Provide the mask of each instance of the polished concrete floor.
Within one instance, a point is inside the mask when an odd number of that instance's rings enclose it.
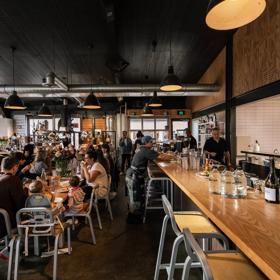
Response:
[[[127,214],[127,201],[125,196],[123,187],[119,187],[118,195],[112,203],[114,221],[111,222],[106,210],[100,205],[103,230],[98,230],[96,217],[93,212],[93,219],[97,243],[95,246],[90,243],[91,238],[89,228],[85,225],[81,225],[72,233],[72,245],[73,251],[71,255],[60,255],[58,259],[58,279],[75,279],[90,280],[94,279],[103,280],[148,280],[153,278],[157,252],[163,215],[161,211],[158,211],[148,214],[147,223],[137,225],[131,224],[127,224],[126,220]],[[31,257],[22,260],[20,264],[20,269],[19,280],[41,280],[52,279],[52,258],[44,259]],[[164,257],[164,262],[169,259],[173,236],[172,231],[167,234],[168,241],[166,246],[167,251]],[[0,260],[0,279],[5,279],[7,266],[6,262]],[[191,275],[191,279],[200,279],[201,275],[201,271],[197,270]],[[160,275],[160,279],[166,279],[166,275],[163,270]],[[180,279],[179,271],[174,279]],[[183,249],[180,256],[183,260],[184,254]]]

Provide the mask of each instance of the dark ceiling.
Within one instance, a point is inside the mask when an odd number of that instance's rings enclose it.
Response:
[[[55,71],[58,76],[67,79],[69,83],[91,83],[90,73],[93,68],[94,83],[115,83],[116,79],[109,67],[117,68],[122,60],[129,62],[129,66],[119,74],[119,82],[124,83],[159,83],[166,73],[169,59],[169,42],[171,38],[173,63],[176,72],[184,83],[196,83],[225,44],[227,33],[223,32],[213,31],[206,26],[204,21],[208,0],[144,0],[140,1],[122,0],[117,1],[93,0],[74,1],[64,0],[48,0],[44,1],[32,0],[24,1],[7,0],[1,1],[0,10],[0,84],[11,84],[11,53],[10,46],[14,44],[17,48],[15,56],[16,78],[16,84],[40,84],[43,76],[55,67]],[[157,41],[156,49],[152,47],[153,39]],[[92,55],[89,47],[90,43],[94,45]]]

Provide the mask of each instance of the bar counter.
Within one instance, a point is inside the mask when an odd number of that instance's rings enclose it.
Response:
[[[195,172],[186,170],[176,163],[157,162],[157,164],[169,177],[200,209],[208,218],[236,244],[244,254],[253,261],[265,275],[271,279],[280,279],[280,205],[268,203],[264,200],[263,195],[252,192],[248,192],[248,197],[244,199],[239,199],[225,198],[219,195],[208,193],[208,179],[197,176]]]

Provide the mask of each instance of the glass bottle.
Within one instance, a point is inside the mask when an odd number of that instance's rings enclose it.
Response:
[[[210,193],[220,194],[221,190],[220,192],[221,181],[221,177],[220,173],[216,167],[214,167],[210,173],[209,176],[209,180],[208,189]]]
[[[238,197],[246,197],[247,195],[247,179],[244,172],[241,167],[242,166],[238,166],[236,170],[234,172],[235,185],[236,185]]]
[[[234,177],[232,172],[227,170],[224,170],[221,176],[221,195],[226,196],[224,197],[237,198],[238,196],[237,189],[235,184]]]
[[[270,164],[270,171],[267,178],[266,177],[264,190],[265,194],[265,199],[267,202],[274,203],[280,203],[279,196],[279,179],[276,174],[274,157],[273,159],[272,157]]]

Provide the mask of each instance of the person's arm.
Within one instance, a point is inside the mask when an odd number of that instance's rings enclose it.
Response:
[[[98,176],[98,175],[102,174],[100,172],[96,170],[92,171],[88,171],[87,167],[85,164],[82,169],[83,169],[84,175],[85,178],[87,182],[93,183]]]
[[[228,151],[225,152],[225,157],[227,165],[227,166],[231,166],[231,163],[230,152]]]
[[[216,155],[216,153],[215,152],[211,152],[210,149],[209,143],[207,139],[206,141],[203,148],[203,153],[207,155],[209,155],[213,157],[217,156]]]
[[[119,145],[119,146],[123,147],[121,146],[124,146],[124,139],[122,138],[120,138]]]

